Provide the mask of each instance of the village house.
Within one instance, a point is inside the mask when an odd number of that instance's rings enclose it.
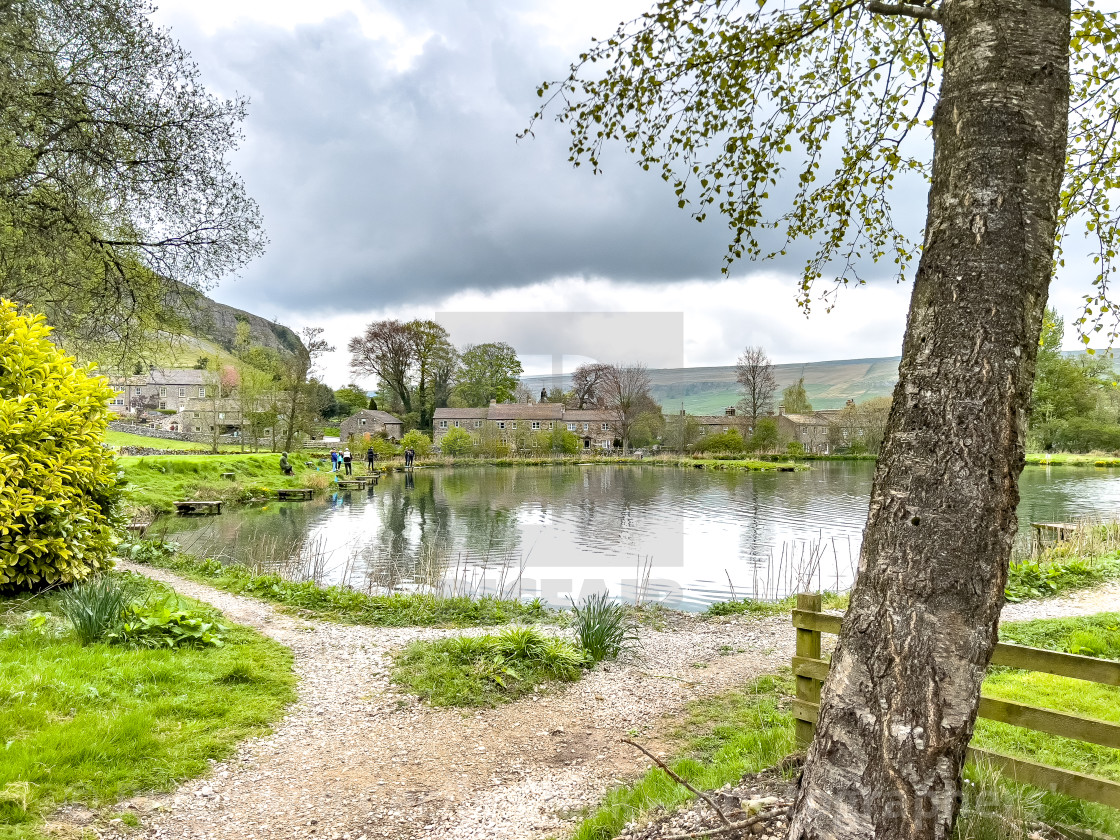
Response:
[[[779,437],[782,441],[797,442],[803,446],[806,453],[813,454],[830,454],[830,437],[829,432],[833,419],[830,415],[839,413],[822,411],[809,414],[785,414],[780,406],[777,419]]]
[[[736,430],[745,438],[753,433],[753,429],[748,426],[744,417],[736,415],[736,409],[728,406],[723,415],[693,415],[699,427],[699,434],[701,438],[709,435],[718,434],[732,430]]]
[[[437,408],[434,417],[434,441],[437,446],[442,437],[452,428],[461,428],[477,436],[487,431],[496,432],[503,441],[514,444],[522,433],[550,432],[560,428],[575,434],[581,440],[581,446],[584,450],[621,448],[621,441],[615,433],[611,413],[595,409],[570,409],[560,403],[498,403],[493,400],[488,408]]]
[[[134,415],[148,410],[181,411],[190,399],[206,398],[212,385],[209,380],[214,376],[202,370],[192,369],[152,369],[148,373],[130,376],[116,375],[110,377],[110,384],[116,393],[109,403],[110,409],[116,413]]]
[[[357,440],[366,440],[375,435],[383,434],[393,440],[400,440],[402,436],[402,421],[393,415],[381,410],[362,409],[344,420],[340,426],[340,440],[346,442],[353,438]]]

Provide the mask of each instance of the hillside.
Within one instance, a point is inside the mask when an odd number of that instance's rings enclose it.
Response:
[[[232,352],[237,334],[238,324],[242,322],[248,324],[251,344],[286,354],[304,353],[303,345],[297,334],[290,329],[249,312],[218,303],[200,292],[180,284],[176,298],[171,305],[188,326],[185,331],[188,337],[196,339],[200,342],[221,348],[226,353]]]
[[[890,395],[896,381],[900,357],[888,357],[775,365],[774,370],[780,391],[804,375],[806,391],[814,407],[821,409],[842,408],[849,398],[860,402],[873,397]],[[668,412],[683,409],[694,414],[720,414],[729,406],[734,406],[740,397],[734,366],[719,366],[676,369],[655,369],[649,371],[653,383],[652,395]],[[526,383],[534,393],[553,384],[553,376],[525,377]]]

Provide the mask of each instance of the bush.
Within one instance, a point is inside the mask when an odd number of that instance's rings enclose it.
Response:
[[[740,453],[744,451],[745,447],[741,434],[733,428],[727,431],[705,436],[692,446],[695,451],[706,452],[713,452]]]
[[[1075,453],[1098,451],[1112,452],[1120,449],[1120,425],[1102,423],[1089,418],[1079,417],[1061,421],[1055,421],[1041,425],[1030,433],[1031,443],[1038,448],[1048,451],[1059,451]]]
[[[440,447],[443,454],[451,456],[458,456],[468,454],[473,448],[473,440],[470,434],[460,427],[452,427],[440,440]]]
[[[423,458],[428,454],[433,444],[428,436],[417,430],[413,429],[404,435],[401,442],[401,446],[404,450],[411,446],[415,451],[417,458]]]
[[[754,431],[748,443],[749,450],[753,452],[771,451],[777,448],[779,440],[777,421],[771,417],[763,417],[758,420],[755,426]]]
[[[78,367],[49,340],[50,329],[41,316],[21,315],[11,302],[0,300],[0,477],[0,592],[84,580],[103,568],[115,543],[116,510],[122,495],[111,451],[102,446],[109,413],[107,405],[113,393],[104,379]]]
[[[804,445],[802,443],[795,441],[790,441],[786,447],[787,454],[794,456],[803,456],[806,452]]]
[[[609,593],[603,592],[588,596],[578,604],[573,603],[574,624],[581,647],[592,662],[615,658],[636,644],[638,637],[625,606],[609,601]]]
[[[106,635],[107,639],[116,643],[138,648],[222,647],[224,627],[214,622],[206,621],[180,608],[174,596],[166,596],[146,603],[131,603],[124,609],[118,626]]]

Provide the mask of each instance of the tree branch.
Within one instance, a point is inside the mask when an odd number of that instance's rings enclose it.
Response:
[[[928,20],[936,22],[940,21],[939,9],[927,7],[904,2],[894,3],[883,2],[883,0],[869,0],[868,9],[873,13],[888,15],[897,15],[910,17],[922,20]]]
[[[625,738],[620,741],[636,748],[642,752],[675,781],[683,786],[707,803],[717,814],[724,826],[724,830],[728,830],[733,827],[731,822],[723,812],[710,797],[690,784],[673,771],[662,761],[643,746],[630,739]]]

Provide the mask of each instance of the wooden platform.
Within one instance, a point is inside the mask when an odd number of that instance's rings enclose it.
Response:
[[[1053,537],[1055,541],[1063,541],[1073,534],[1077,528],[1076,523],[1035,523],[1030,523],[1033,533],[1033,547],[1037,550],[1042,550],[1044,543],[1044,538],[1047,534]]]
[[[222,478],[228,480],[233,481],[236,477],[235,473],[231,472],[223,472],[221,475]]]
[[[310,488],[293,488],[291,489],[280,489],[277,491],[279,500],[312,500],[314,490]]]
[[[128,524],[127,527],[128,532],[143,535],[151,523],[144,521],[133,521]]]
[[[345,479],[339,478],[336,483],[339,489],[363,489],[376,482],[376,478],[364,476],[352,476]]]
[[[181,515],[217,515],[221,513],[222,501],[180,501],[174,503],[177,513]]]

